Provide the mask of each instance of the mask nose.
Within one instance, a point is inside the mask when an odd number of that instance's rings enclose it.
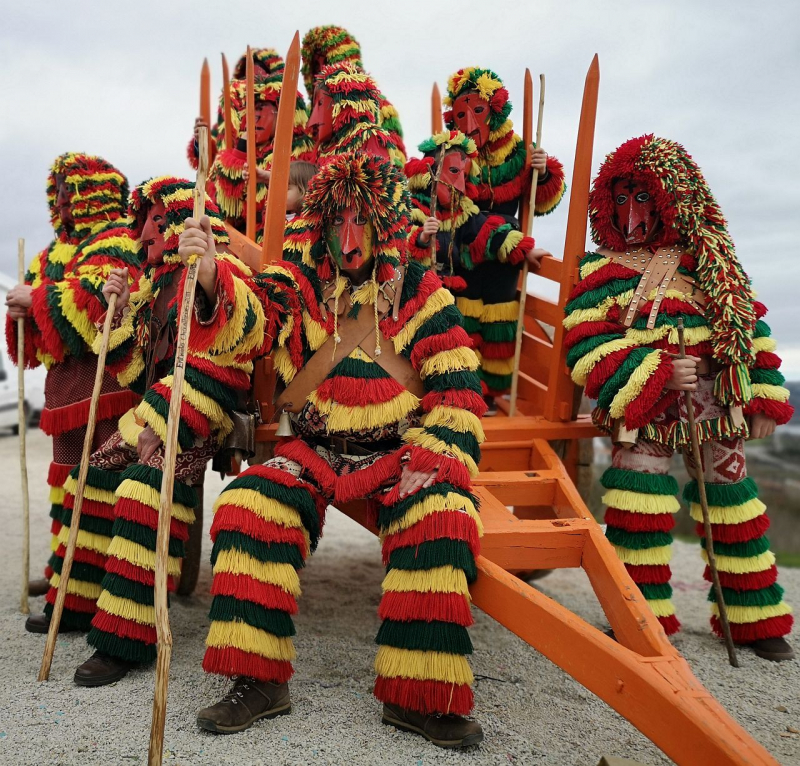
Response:
[[[468,135],[474,132],[480,128],[479,124],[474,114],[471,110],[467,110],[464,120],[465,130],[464,132]]]
[[[342,250],[344,254],[349,253],[361,247],[362,243],[361,239],[361,227],[350,221],[346,221],[343,226],[342,237]]]

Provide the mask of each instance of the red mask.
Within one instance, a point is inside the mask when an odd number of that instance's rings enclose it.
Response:
[[[438,204],[443,207],[449,208],[454,190],[463,195],[466,191],[465,186],[467,173],[471,162],[462,151],[452,151],[445,154],[442,160],[436,189]]]
[[[454,101],[452,111],[455,124],[458,130],[473,139],[478,149],[482,148],[486,143],[490,134],[489,119],[491,113],[488,102],[474,92],[470,92],[458,96]]]
[[[167,225],[165,205],[160,201],[156,201],[150,206],[142,229],[141,238],[142,247],[146,250],[148,263],[152,265],[160,265],[163,261],[165,246],[165,234]]]
[[[660,226],[660,217],[653,198],[645,186],[641,183],[628,178],[619,178],[612,183],[612,192],[615,208],[615,212],[612,219],[612,224],[616,230],[620,232],[628,245],[639,245],[652,243]]]
[[[373,245],[373,232],[372,227],[365,215],[352,207],[348,207],[339,211],[328,226],[325,235],[326,242],[330,253],[340,268],[346,272],[357,271],[371,262]]]
[[[69,189],[63,176],[57,174],[56,179],[56,188],[57,192],[56,201],[56,205],[61,222],[67,229],[71,229],[74,225],[74,220],[71,208],[71,198]]]
[[[277,116],[277,108],[275,104],[271,103],[265,103],[257,106],[256,113],[255,138],[257,145],[264,145],[272,143],[275,132]]]
[[[333,136],[333,99],[329,93],[323,88],[318,88],[315,90],[313,106],[307,127],[317,146],[325,143]]]
[[[314,53],[312,60],[312,75],[315,76],[318,74],[327,63],[327,59],[325,54],[321,52]]]

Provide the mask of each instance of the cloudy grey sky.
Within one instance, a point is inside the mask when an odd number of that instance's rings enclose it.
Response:
[[[322,23],[346,26],[361,44],[366,67],[399,110],[410,149],[430,133],[429,94],[434,79],[443,87],[450,72],[471,63],[492,68],[504,78],[520,116],[524,67],[548,76],[543,146],[563,161],[570,179],[583,83],[593,53],[600,54],[601,78],[594,169],[606,153],[631,136],[650,132],[681,141],[699,162],[728,219],[737,250],[760,295],[771,309],[769,317],[790,379],[800,379],[800,317],[798,291],[800,180],[797,139],[800,116],[800,5],[794,1],[638,0],[516,0],[442,2],[409,0],[399,3],[214,0],[137,0],[130,2],[75,0],[41,3],[0,0],[0,102],[4,106],[0,126],[0,271],[16,274],[16,239],[26,237],[30,256],[51,238],[43,187],[52,158],[67,150],[101,154],[127,174],[132,184],[158,174],[190,175],[184,151],[197,109],[200,66],[205,55],[211,60],[214,92],[220,88],[219,53],[234,61],[248,44],[286,50],[294,33]],[[536,242],[561,255],[568,208],[566,199],[554,214],[537,223]]]

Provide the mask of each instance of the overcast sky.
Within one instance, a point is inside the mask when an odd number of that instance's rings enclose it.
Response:
[[[65,150],[100,154],[126,173],[132,185],[159,174],[191,175],[184,152],[198,108],[199,72],[204,55],[210,57],[214,93],[221,85],[219,54],[224,51],[232,65],[247,45],[287,50],[294,32],[322,24],[344,25],[361,43],[365,66],[399,110],[410,151],[430,133],[429,89],[436,79],[444,89],[448,75],[462,66],[479,65],[493,69],[504,78],[516,108],[511,118],[520,121],[524,67],[548,76],[543,145],[564,162],[570,180],[583,82],[593,54],[599,53],[601,73],[594,170],[606,153],[631,136],[651,132],[682,142],[700,164],[728,219],[740,259],[770,311],[769,317],[789,379],[800,379],[800,326],[798,260],[800,256],[800,165],[797,143],[800,115],[800,4],[792,0],[707,2],[692,0],[599,2],[595,0],[405,2],[306,2],[174,0],[21,2],[0,0],[0,102],[3,108],[0,130],[0,271],[16,274],[16,238],[25,236],[30,257],[51,239],[43,185],[52,160]],[[554,214],[536,224],[537,243],[561,256],[568,208],[566,199]]]

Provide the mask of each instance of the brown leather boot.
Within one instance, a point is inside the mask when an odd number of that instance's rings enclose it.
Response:
[[[786,639],[781,637],[757,640],[749,645],[759,657],[777,662],[795,659],[795,653],[793,649]]]
[[[245,730],[258,720],[290,714],[291,704],[288,683],[278,684],[259,681],[250,677],[238,677],[229,692],[217,703],[198,712],[197,717],[197,725],[204,730],[217,733],[233,733]]]
[[[28,595],[31,597],[36,597],[44,595],[48,592],[50,585],[49,581],[45,578],[38,578],[33,580],[29,580],[28,589]]]
[[[483,741],[483,732],[479,723],[456,715],[427,715],[384,703],[383,710],[382,723],[393,726],[404,731],[416,733],[424,737],[436,746],[447,748],[463,748],[476,745]]]
[[[41,634],[48,634],[51,618],[46,614],[42,613],[37,615],[31,615],[26,619],[25,626],[25,630],[32,633]],[[66,627],[62,621],[59,626],[59,633],[76,632],[78,628]]]
[[[97,650],[90,658],[77,668],[74,677],[74,683],[80,686],[89,687],[97,687],[110,684],[123,678],[132,668],[136,667],[137,663],[130,662],[101,652]]]

